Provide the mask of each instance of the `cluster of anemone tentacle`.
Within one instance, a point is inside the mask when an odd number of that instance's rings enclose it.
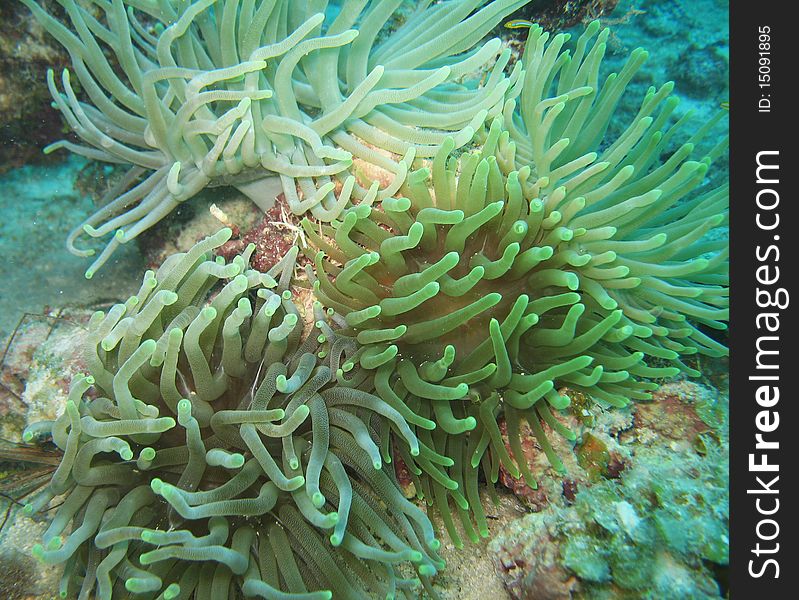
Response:
[[[106,204],[70,234],[67,247],[78,256],[93,256],[94,248],[77,244],[84,235],[109,241],[85,274],[90,278],[121,244],[131,241],[208,186],[235,185],[266,210],[282,191],[292,212],[330,221],[351,201],[390,197],[398,190],[414,158],[432,156],[448,134],[464,146],[487,117],[501,111],[507,90],[520,80],[520,70],[504,73],[511,54],[497,38],[478,44],[494,25],[527,0],[497,0],[483,7],[485,0],[452,0],[432,6],[422,5],[388,36],[381,35],[403,0],[376,2],[349,0],[334,17],[327,3],[286,0],[88,0],[60,0],[75,31],[68,29],[34,0],[22,0],[42,25],[69,51],[77,80],[89,99],[83,102],[73,88],[69,71],[63,71],[60,90],[51,71],[47,81],[56,106],[82,143],[62,140],[45,150],[64,148],[89,158],[129,167],[126,176],[109,192]],[[482,86],[462,82],[464,77],[487,65],[493,70]],[[374,182],[355,178],[355,166],[382,173]]]
[[[415,455],[420,443],[399,413],[363,386],[368,379],[359,368],[345,376],[340,366],[354,352],[354,343],[336,335],[319,303],[314,308],[318,324],[308,334],[288,288],[296,250],[265,274],[247,266],[253,246],[227,264],[207,253],[231,237],[229,228],[168,259],[156,273],[148,271],[138,294],[91,319],[85,358],[91,374],[74,379],[64,413],[56,422],[35,426],[48,429],[64,455],[47,488],[27,506],[29,511],[44,507],[57,495],[65,498],[34,554],[48,563],[68,562],[61,588],[66,596],[117,598],[127,591],[139,598],[188,598],[210,588],[212,598],[250,597],[320,600],[331,597],[359,599],[379,589],[390,598],[412,585],[408,572],[425,584],[442,565],[433,529],[423,512],[404,498],[384,463],[373,429],[395,430]]]
[[[305,316],[291,300],[297,247],[265,274],[248,267],[251,247],[228,263],[209,254],[231,236],[225,229],[146,275],[139,294],[92,319],[86,360],[90,375],[76,378],[63,416],[27,432],[49,431],[65,455],[48,488],[28,508],[44,508],[57,494],[67,497],[35,552],[45,561],[66,563],[62,591],[109,599],[124,589],[143,598],[232,597],[236,594],[290,600],[403,595],[419,582],[433,595],[430,579],[442,565],[432,527],[423,512],[403,497],[388,462],[402,458],[420,496],[436,507],[453,541],[461,543],[456,517],[470,540],[489,534],[478,491],[479,478],[496,483],[500,467],[536,485],[522,452],[521,426],[525,421],[554,468],[563,468],[547,436],[575,437],[558,418],[570,401],[561,388],[571,388],[608,407],[648,398],[658,378],[698,373],[684,362],[685,356],[727,354],[711,330],[723,330],[728,316],[727,242],[715,233],[727,223],[728,189],[707,184],[706,173],[728,142],[703,148],[716,119],[684,137],[688,117],[676,118],[672,83],[649,89],[629,125],[610,128],[618,104],[647,54],[637,49],[619,73],[599,78],[608,32],[593,22],[569,50],[564,33],[553,37],[532,25],[523,55],[506,77],[509,54],[493,42],[469,51],[494,21],[521,2],[463,0],[424,6],[384,42],[374,41],[400,2],[351,0],[328,26],[312,10],[326,3],[95,1],[107,16],[101,23],[70,0],[62,0],[78,33],[61,28],[31,0],[24,0],[72,52],[81,81],[98,110],[77,101],[66,79],[56,102],[94,152],[137,165],[122,185],[133,184],[148,168],[156,171],[88,221],[83,230],[98,237],[127,226],[126,239],[159,219],[184,192],[253,168],[278,171],[292,210],[312,213],[303,223],[314,303]],[[107,68],[96,38],[121,48],[120,65],[145,105]],[[352,156],[395,174],[385,188],[349,172]],[[455,81],[493,57],[498,59],[481,86]],[[140,11],[166,26],[157,39],[136,17]],[[160,74],[152,81],[135,74],[144,64]],[[134,135],[123,132],[122,120],[136,125]],[[124,111],[102,93],[113,90]],[[393,163],[380,150],[405,157]],[[212,48],[207,39],[231,41]]]
[[[520,422],[526,420],[554,467],[563,468],[545,435],[546,426],[572,440],[574,436],[553,415],[570,403],[557,389],[567,386],[606,406],[624,406],[632,400],[647,399],[657,385],[650,380],[685,373],[699,375],[680,359],[696,353],[720,357],[728,351],[706,329],[725,330],[728,317],[728,252],[726,239],[708,240],[707,234],[727,223],[728,189],[704,184],[709,164],[725,148],[726,140],[692,160],[710,124],[680,144],[676,140],[687,120],[670,121],[676,102],[670,84],[648,90],[638,114],[614,141],[603,139],[616,103],[645,57],[644,51],[634,51],[621,73],[598,86],[597,73],[607,35],[594,22],[578,40],[574,54],[560,50],[568,37],[562,34],[550,41],[540,28],[532,28],[524,54],[525,83],[483,135],[477,149],[455,158],[453,139],[447,140],[431,163],[410,173],[397,198],[385,199],[378,208],[364,204],[344,210],[340,219],[319,228],[303,221],[315,267],[307,269],[319,299],[345,316],[346,333],[361,345],[356,357],[363,368],[376,370],[376,392],[415,426],[423,451],[415,458],[399,450],[416,479],[417,489],[444,514],[451,535],[458,539],[446,506],[453,496],[469,537],[476,537],[468,512],[473,511],[481,534],[487,531],[477,496],[477,467],[483,462],[488,478],[496,481],[499,462],[514,476],[536,485],[521,451]],[[502,416],[508,426],[510,453],[506,448],[497,423]]]

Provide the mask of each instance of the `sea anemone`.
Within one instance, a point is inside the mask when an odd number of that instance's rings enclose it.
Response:
[[[56,106],[83,144],[60,140],[45,150],[65,148],[92,159],[128,166],[130,170],[110,192],[104,205],[69,235],[67,249],[80,256],[92,256],[95,250],[75,245],[82,235],[111,240],[86,273],[90,278],[120,244],[130,241],[208,185],[235,185],[266,209],[281,190],[292,211],[330,222],[351,200],[388,198],[398,190],[414,158],[434,156],[445,137],[452,135],[458,146],[467,143],[486,118],[501,111],[507,92],[520,77],[520,68],[506,77],[504,70],[510,55],[498,38],[478,44],[503,16],[522,5],[526,0],[497,0],[480,9],[485,0],[452,0],[431,6],[426,1],[388,35],[381,34],[402,1],[347,0],[335,15],[326,3],[288,0],[90,0],[88,9],[74,0],[60,0],[71,22],[72,31],[40,7],[36,0],[22,0],[46,29],[69,51],[80,88],[89,101],[80,101],[67,70],[61,75],[61,92],[51,71],[47,80]],[[353,159],[385,173],[384,183],[355,181]],[[487,65],[491,68],[483,84],[463,78]]]
[[[89,373],[74,379],[64,413],[54,423],[33,425],[26,433],[28,438],[46,428],[64,455],[48,486],[25,509],[29,513],[45,507],[56,497],[64,497],[34,554],[46,562],[66,564],[60,590],[64,597],[111,599],[130,593],[139,598],[231,598],[240,596],[290,600],[359,599],[378,593],[387,598],[401,597],[420,580],[425,586],[442,563],[435,553],[440,545],[424,512],[403,497],[391,471],[385,470],[375,431],[396,431],[412,454],[418,454],[418,441],[398,412],[369,392],[367,374],[358,368],[345,375],[339,364],[349,361],[355,344],[331,330],[330,315],[314,305],[316,323],[308,333],[287,287],[293,271],[296,249],[266,274],[247,267],[252,246],[228,263],[208,254],[232,235],[228,228],[202,241],[187,252],[171,256],[157,272],[147,272],[138,295],[91,318],[85,358]]]
[[[695,353],[718,357],[728,350],[707,331],[725,329],[728,316],[727,241],[707,236],[727,223],[728,188],[704,184],[710,163],[724,150],[726,139],[693,161],[691,157],[713,121],[682,143],[675,141],[688,119],[671,119],[676,103],[671,84],[649,89],[634,120],[613,140],[605,135],[618,102],[647,53],[635,50],[622,70],[599,83],[599,71],[608,32],[594,22],[578,40],[572,52],[563,50],[567,34],[552,37],[533,25],[523,57],[524,84],[480,137],[477,150],[454,157],[455,141],[448,138],[429,166],[410,172],[397,198],[384,199],[379,208],[363,204],[345,210],[340,219],[322,227],[303,221],[316,269],[308,269],[320,301],[346,317],[344,332],[362,345],[355,358],[363,368],[374,371],[376,392],[415,426],[422,451],[418,457],[398,448],[422,495],[437,505],[454,540],[459,540],[447,502],[452,496],[469,537],[488,534],[477,492],[477,468],[482,464],[488,480],[496,481],[500,463],[514,476],[536,485],[521,452],[520,421],[525,420],[556,470],[563,467],[546,437],[545,426],[573,440],[574,436],[555,417],[570,401],[557,390],[565,385],[606,406],[623,407],[632,400],[647,399],[656,385],[651,379],[697,373],[680,359]],[[505,418],[511,452],[507,451],[497,422]],[[432,459],[447,456],[452,464]],[[476,517],[476,532],[468,510]]]

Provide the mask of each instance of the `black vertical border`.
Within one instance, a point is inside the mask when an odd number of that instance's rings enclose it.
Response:
[[[797,597],[795,589],[797,536],[797,467],[799,460],[798,402],[794,375],[799,370],[795,316],[799,297],[792,297],[788,309],[758,308],[756,290],[783,288],[793,296],[795,279],[799,274],[799,240],[793,208],[797,201],[794,180],[799,167],[796,161],[798,136],[799,93],[794,91],[799,65],[799,38],[790,9],[796,6],[793,2],[766,1],[757,3],[730,0],[730,62],[731,84],[730,113],[731,252],[730,391],[731,418],[730,597],[736,600],[760,599],[765,600]],[[766,372],[756,368],[757,337],[776,334],[780,342],[769,342],[770,349],[779,349],[779,356],[771,360],[780,366],[766,373],[779,375],[779,380],[768,384],[779,387],[780,399],[765,418],[772,423],[777,412],[780,424],[774,432],[763,433],[764,439],[779,442],[779,449],[768,451],[768,462],[779,465],[779,472],[753,472],[750,468],[750,454],[754,454],[754,462],[762,461],[762,452],[755,448],[758,414],[765,409],[757,403],[757,389],[765,383],[750,378]],[[779,192],[779,206],[763,216],[763,223],[779,212],[780,226],[768,232],[757,226],[757,192],[766,186]],[[758,185],[756,172],[758,151],[779,151],[779,184]],[[780,281],[767,287],[757,281],[757,268],[765,263],[757,258],[771,245],[779,246],[779,261],[774,260],[776,253],[769,254],[770,274],[775,266],[780,268]],[[759,33],[764,26],[770,29],[770,88],[759,86],[760,58]],[[779,312],[780,332],[766,332],[756,326],[758,312]],[[777,522],[780,531],[772,540],[758,539],[758,524],[767,518]],[[760,533],[769,538],[776,531],[772,522],[760,525]],[[758,477],[769,485],[776,475],[780,478],[770,488],[780,493],[764,493]],[[779,503],[779,508],[772,516],[758,513],[758,498],[761,510],[770,511]],[[770,112],[762,112],[761,98],[770,100]],[[763,568],[770,557],[779,565],[779,577],[773,563]],[[758,543],[765,552],[757,553]]]

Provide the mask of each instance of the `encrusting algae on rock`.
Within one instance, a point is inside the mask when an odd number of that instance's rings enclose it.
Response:
[[[669,439],[669,430],[659,430],[637,420],[619,436],[620,447],[627,455],[625,470],[616,478],[600,479],[593,483],[586,481],[570,499],[552,499],[550,505],[511,524],[489,543],[511,596],[515,599],[547,598],[552,600],[651,597],[719,599],[725,597],[729,554],[728,442],[727,393],[721,391],[713,402],[716,416],[706,422],[701,447]],[[689,422],[705,410],[707,396],[713,393],[703,386],[678,382],[685,394],[674,411],[680,410]],[[636,409],[663,407],[669,397],[658,395],[651,405],[639,405]]]

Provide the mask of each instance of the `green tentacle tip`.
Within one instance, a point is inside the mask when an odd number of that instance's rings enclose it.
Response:
[[[579,278],[577,274],[570,272],[566,274],[566,287],[572,291],[576,291],[579,287]]]
[[[418,572],[421,576],[428,577],[432,577],[437,573],[437,569],[433,565],[429,564],[423,564],[418,566]]]
[[[46,543],[45,547],[46,551],[54,551],[58,550],[63,547],[64,541],[61,536],[55,536]]]
[[[311,499],[313,504],[316,508],[320,508],[324,505],[326,500],[323,494],[317,492],[313,494]]]
[[[191,410],[192,406],[190,400],[184,398],[179,400],[177,404],[178,417],[177,421],[183,426],[187,425],[187,421],[191,416]]]
[[[228,227],[224,227],[214,234],[205,239],[210,241],[214,244],[214,248],[226,242],[232,237],[233,233],[232,228]]]
[[[164,590],[163,595],[164,600],[173,600],[180,596],[181,588],[178,583],[172,583]]]
[[[209,466],[222,467],[228,469],[237,469],[242,467],[245,462],[245,458],[242,454],[229,452],[225,450],[213,448],[206,453],[206,461]]]
[[[338,534],[334,533],[332,533],[329,539],[331,544],[335,547],[340,546],[343,540],[343,537]]]
[[[31,552],[33,557],[42,562],[44,562],[45,558],[45,552],[44,547],[40,544],[35,544],[33,547]]]
[[[145,542],[150,543],[156,543],[157,538],[157,532],[145,530],[140,533],[140,539]]]

